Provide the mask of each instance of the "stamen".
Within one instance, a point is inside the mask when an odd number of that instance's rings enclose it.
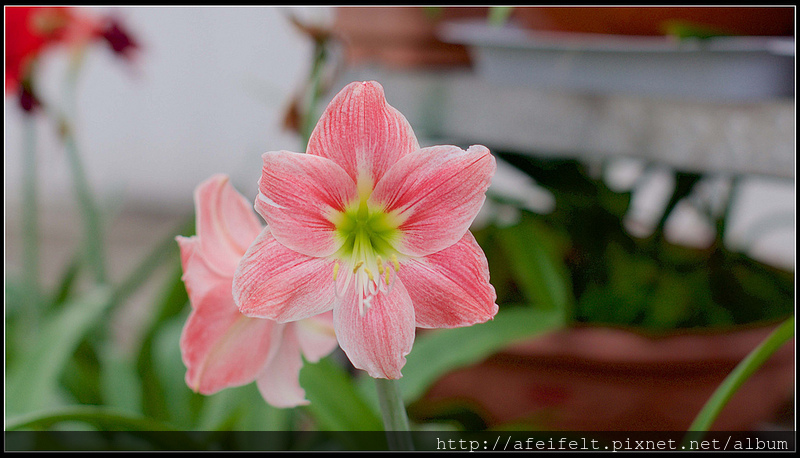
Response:
[[[383,275],[384,271],[384,267],[382,261],[382,259],[380,255],[379,255],[377,256],[376,257],[376,261],[378,268],[379,275]]]
[[[372,272],[366,267],[364,267],[364,271],[367,275],[370,281],[373,282],[374,282],[374,278]]]
[[[364,264],[364,261],[358,261],[354,267],[353,269],[353,273],[356,273],[360,267]]]
[[[389,285],[390,281],[390,276],[391,272],[388,267],[387,269],[386,267],[385,274],[385,282],[387,286]]]
[[[392,261],[394,265],[395,269],[395,271],[399,271],[400,269],[400,265],[398,261],[397,256],[394,254],[392,254]]]
[[[333,280],[336,281],[339,268],[340,268],[340,266],[338,262],[339,261],[335,262],[333,269]]]

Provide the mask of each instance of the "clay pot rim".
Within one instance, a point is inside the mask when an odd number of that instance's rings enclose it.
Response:
[[[758,322],[721,328],[693,328],[672,330],[664,332],[654,332],[632,327],[577,323],[565,328],[511,345],[497,354],[509,357],[533,358],[540,360],[568,359],[599,363],[623,365],[638,364],[674,364],[692,366],[700,364],[734,364],[742,359],[768,336],[783,320]],[[767,363],[781,362],[787,358],[794,358],[794,339],[790,339]]]

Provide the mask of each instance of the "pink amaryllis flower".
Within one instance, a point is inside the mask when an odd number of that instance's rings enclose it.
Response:
[[[253,318],[242,315],[234,303],[231,290],[234,271],[246,249],[262,231],[262,227],[247,200],[236,191],[224,175],[215,175],[199,185],[195,192],[197,235],[189,238],[178,236],[184,273],[182,277],[189,295],[192,310],[181,337],[180,344],[183,360],[187,367],[186,382],[197,393],[212,394],[224,388],[246,384],[255,380],[264,400],[277,407],[290,407],[306,403],[304,390],[298,384],[298,374],[303,364],[302,356],[314,363],[337,347],[330,313],[287,324],[279,324],[272,320]]]
[[[265,153],[255,208],[269,224],[244,255],[233,280],[234,299],[243,314],[286,322],[304,319],[332,309],[336,337],[354,366],[377,378],[398,379],[415,337],[415,327],[440,328],[467,326],[491,319],[497,311],[495,290],[490,283],[486,257],[468,229],[482,204],[496,166],[494,158],[485,146],[473,146],[465,151],[455,146],[436,146],[421,149],[407,120],[385,101],[383,89],[377,82],[353,82],[342,90],[328,106],[311,135],[306,154],[283,151]]]

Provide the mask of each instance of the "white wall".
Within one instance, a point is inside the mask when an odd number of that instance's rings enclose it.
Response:
[[[143,46],[138,63],[133,68],[117,58],[100,42],[87,53],[79,88],[78,138],[84,163],[94,190],[105,199],[119,199],[129,205],[154,209],[175,208],[184,212],[191,207],[193,190],[198,183],[214,173],[227,173],[246,196],[255,197],[262,152],[279,149],[302,151],[304,147],[296,136],[281,130],[281,121],[290,98],[301,86],[310,67],[312,43],[292,26],[285,15],[291,12],[308,20],[331,22],[333,8],[219,7],[129,7],[121,8],[87,8],[87,14],[117,14]],[[745,245],[759,258],[789,267],[794,267],[794,185],[784,182],[775,185],[749,179],[730,236],[740,245]],[[40,188],[44,207],[66,209],[75,206],[71,178],[63,149],[55,136],[55,125],[39,116],[38,149]],[[9,225],[19,205],[22,169],[22,116],[13,98],[5,97],[5,201]],[[68,55],[62,48],[44,55],[41,64],[41,95],[46,103],[61,105]],[[688,231],[702,237],[702,228],[692,224]],[[774,222],[770,227],[756,221]]]
[[[280,127],[284,110],[294,90],[298,89],[310,67],[312,43],[291,25],[285,15],[290,11],[312,20],[331,19],[332,8],[220,7],[128,7],[124,8],[86,8],[86,14],[112,14],[119,16],[142,45],[140,59],[133,68],[114,56],[105,44],[96,43],[86,55],[79,86],[78,138],[83,159],[94,189],[104,196],[124,197],[125,201],[148,205],[191,205],[193,187],[215,172],[230,173],[235,184],[252,194],[260,174],[260,154],[271,149],[300,149],[297,138]],[[40,119],[38,149],[42,198],[45,204],[69,204],[73,201],[70,175],[63,151],[55,137],[53,124]],[[18,202],[22,171],[22,140],[21,115],[13,98],[6,97],[5,153],[6,203],[12,206]],[[62,48],[43,55],[40,79],[41,96],[47,103],[62,104],[68,55]]]

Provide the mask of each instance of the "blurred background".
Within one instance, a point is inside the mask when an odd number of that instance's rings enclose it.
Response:
[[[795,230],[795,49],[793,8],[681,8],[235,7],[78,8],[90,16],[116,18],[137,42],[134,59],[120,59],[110,47],[92,46],[84,54],[73,90],[68,85],[75,56],[59,47],[47,48],[36,61],[36,97],[52,112],[74,104],[70,120],[89,188],[101,213],[108,279],[122,283],[150,252],[192,218],[194,186],[215,173],[227,173],[244,196],[255,198],[263,151],[303,151],[306,120],[314,121],[330,98],[350,81],[375,79],[383,85],[388,101],[408,118],[422,144],[485,144],[500,162],[485,206],[472,228],[487,253],[501,311],[530,307],[544,324],[529,335],[552,331],[528,348],[506,342],[484,348],[410,395],[412,420],[479,429],[520,421],[562,429],[683,429],[727,372],[794,310]],[[76,268],[85,237],[80,198],[56,117],[34,117],[37,167],[40,283],[44,289],[58,289]],[[5,105],[5,211],[6,295],[13,297],[22,262],[25,123],[29,116],[8,90]],[[793,348],[785,347],[782,358],[751,382],[761,408],[737,404],[718,427],[734,430],[792,425]],[[138,348],[166,289],[159,280],[147,280],[103,321],[123,347]],[[698,344],[665,338],[676,330],[733,329],[747,333],[743,342],[714,343],[709,354],[689,354]],[[479,376],[513,385],[527,402],[485,397],[467,382]],[[589,408],[581,400],[603,398],[621,408],[596,425],[574,415]],[[637,405],[644,397],[682,406],[687,418]],[[155,278],[171,278],[178,248],[168,244],[172,260],[154,266]],[[666,343],[673,358],[664,363],[649,352],[653,339]],[[107,404],[101,396],[64,396],[62,404]],[[623,333],[612,343],[596,342],[598,326]],[[618,398],[609,378],[624,380],[634,390]],[[178,327],[187,310],[179,299],[172,314]],[[608,348],[601,354],[571,354],[571,348]],[[190,430],[193,426],[161,413],[160,419]],[[624,347],[647,348],[632,356],[613,352]],[[90,276],[75,274],[75,296]],[[102,369],[102,359],[85,348],[91,363]],[[569,385],[552,374],[564,374],[584,385]],[[613,376],[589,365],[616,366]],[[561,332],[574,327],[591,330],[589,335]],[[172,379],[180,381],[185,367],[176,365]],[[593,375],[575,376],[578,365]],[[633,381],[644,370],[646,383]],[[656,385],[673,394],[655,394]],[[720,374],[701,371],[713,365]]]

